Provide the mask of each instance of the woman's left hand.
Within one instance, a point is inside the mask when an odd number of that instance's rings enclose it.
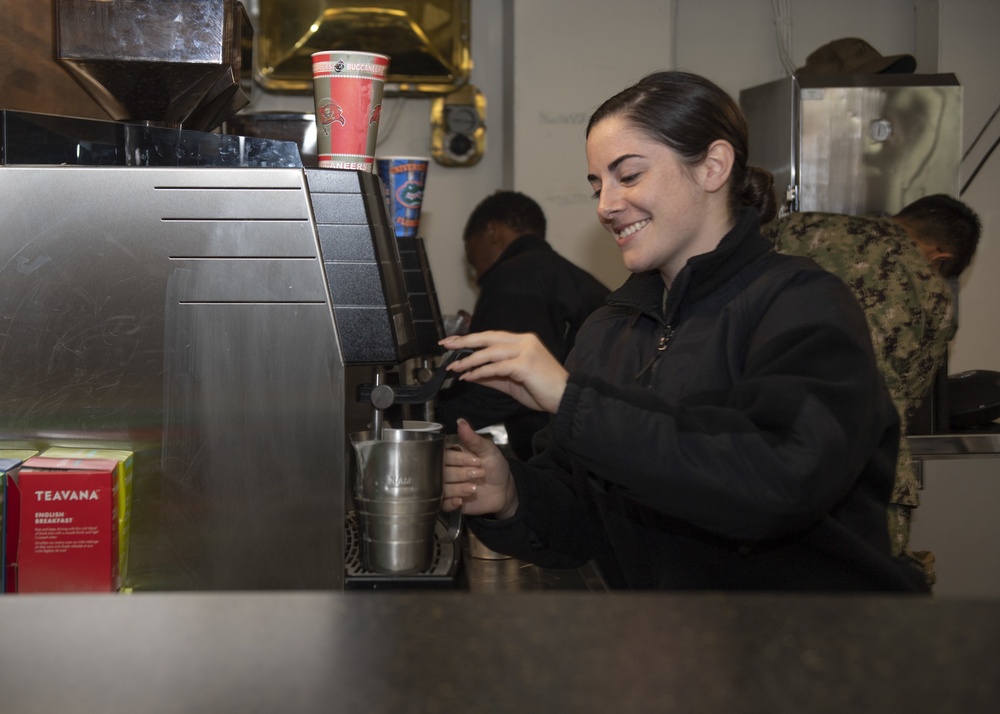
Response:
[[[447,369],[459,374],[459,379],[491,387],[507,394],[528,408],[553,414],[557,411],[568,381],[568,373],[561,364],[546,348],[534,333],[521,334],[498,331],[487,331],[463,336],[449,336],[439,343],[448,350],[471,348],[475,350],[471,355],[450,364]]]

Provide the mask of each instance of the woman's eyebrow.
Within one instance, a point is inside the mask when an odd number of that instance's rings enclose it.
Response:
[[[643,158],[643,156],[639,154],[624,154],[611,162],[608,166],[608,171],[614,171],[623,162],[631,158]],[[598,178],[593,174],[588,174],[587,179],[590,182],[594,181]]]
[[[625,154],[612,161],[608,166],[609,171],[613,171],[622,163],[627,160],[631,158],[642,158],[642,155],[636,154]]]

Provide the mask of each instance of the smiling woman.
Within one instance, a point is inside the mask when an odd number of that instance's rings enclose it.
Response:
[[[505,460],[495,446],[465,427],[458,430],[464,450],[447,452],[444,473],[446,508],[463,508],[476,535],[490,548],[545,567],[578,567],[594,558],[611,587],[679,589],[836,590],[927,591],[919,570],[890,556],[885,514],[894,474],[899,422],[875,364],[864,316],[845,284],[810,261],[774,253],[758,228],[776,209],[768,172],[747,166],[747,125],[733,100],[709,80],[679,71],[652,74],[605,102],[591,118],[587,133],[588,178],[596,196],[598,219],[615,238],[631,276],[585,324],[564,366],[550,356],[533,335],[487,332],[446,339],[445,347],[477,350],[449,367],[463,379],[504,391],[525,405],[554,414],[550,427],[535,437],[535,455],[526,463]]]

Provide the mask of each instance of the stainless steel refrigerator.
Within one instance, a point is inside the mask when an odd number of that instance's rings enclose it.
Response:
[[[822,211],[852,214],[892,214],[919,197],[940,192],[958,196],[962,138],[962,89],[954,74],[915,75],[885,74],[788,77],[741,91],[738,99],[749,123],[749,162],[774,173],[776,190],[784,193],[786,211]]]

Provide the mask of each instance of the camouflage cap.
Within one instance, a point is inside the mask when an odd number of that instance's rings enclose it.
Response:
[[[829,75],[895,73],[913,73],[916,68],[916,60],[912,55],[904,54],[884,57],[867,42],[859,38],[843,38],[831,42],[812,52],[808,57],[804,66],[796,70],[796,75]]]

